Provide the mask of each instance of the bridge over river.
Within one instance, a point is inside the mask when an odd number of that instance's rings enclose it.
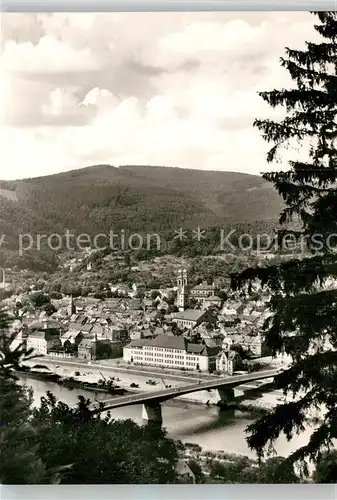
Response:
[[[204,390],[217,389],[219,393],[222,408],[228,406],[234,402],[236,397],[234,389],[240,386],[247,388],[247,383],[268,379],[275,379],[273,378],[284,370],[282,369],[275,369],[271,370],[266,370],[249,374],[242,374],[201,382],[186,385],[175,388],[170,388],[149,392],[144,392],[122,397],[108,399],[104,401],[104,408],[101,403],[94,403],[91,408],[93,413],[99,413],[126,406],[143,404],[143,409],[142,416],[144,420],[153,421],[158,423],[162,423],[161,403],[167,400],[188,394]]]

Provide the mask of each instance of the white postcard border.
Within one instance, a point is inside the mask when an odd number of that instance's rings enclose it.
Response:
[[[176,11],[262,11],[266,10],[291,11],[330,11],[337,10],[337,0],[95,0],[0,0],[0,11],[5,12],[95,12],[117,12]]]

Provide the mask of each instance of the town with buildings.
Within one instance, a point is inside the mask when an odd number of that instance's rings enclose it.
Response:
[[[237,9],[229,2],[173,2],[106,2],[100,13],[86,2],[76,2],[76,9],[37,7],[26,13],[26,2],[5,1],[2,17],[1,119],[3,164],[0,181],[0,451],[0,485],[6,498],[37,498],[35,485],[43,485],[44,500],[56,485],[91,485],[84,493],[123,484],[134,499],[143,492],[136,485],[168,493],[164,485],[209,484],[222,498],[225,484],[238,497],[252,500],[252,488],[239,488],[241,484],[258,484],[261,497],[270,498],[270,486],[277,484],[283,498],[337,498],[337,340],[336,317],[337,291],[337,2],[317,2],[316,10],[305,5],[275,7],[246,1]]]
[[[73,358],[85,363],[101,359],[117,359],[121,365],[150,366],[171,370],[230,375],[239,368],[244,359],[257,359],[267,354],[261,333],[263,325],[269,314],[267,305],[268,297],[262,296],[255,300],[244,301],[227,292],[230,284],[227,278],[220,283],[203,282],[194,286],[190,286],[188,272],[185,268],[176,273],[176,286],[151,290],[141,283],[134,283],[129,286],[110,283],[114,297],[106,298],[62,296],[58,299],[51,299],[52,313],[32,307],[19,308],[21,297],[12,296],[3,302],[16,315],[11,330],[14,335],[13,347],[23,344],[35,354],[55,358]]]

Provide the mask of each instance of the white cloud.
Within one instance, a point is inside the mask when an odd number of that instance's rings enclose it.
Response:
[[[116,100],[113,95],[109,90],[105,89],[100,89],[99,87],[95,87],[88,92],[85,96],[81,103],[82,105],[86,106],[90,106],[99,107],[103,108],[104,105],[112,105],[112,103],[116,104]]]
[[[78,100],[75,95],[77,88],[56,88],[50,92],[48,99],[48,103],[42,106],[42,110],[45,115],[50,116],[60,116],[72,114],[78,114]]]
[[[61,170],[66,165],[72,167],[71,159],[63,147],[60,147],[60,143],[56,132],[54,132],[54,137],[52,137],[42,129],[27,129],[23,134],[22,130],[9,127],[3,127],[0,136],[0,144],[2,160],[1,177],[5,179],[10,179],[20,177],[29,177],[46,175],[46,173],[55,173]]]
[[[54,73],[61,72],[89,71],[97,68],[97,64],[93,56],[89,47],[78,51],[72,47],[52,36],[47,35],[42,37],[36,45],[29,42],[20,43],[10,40],[5,42],[1,58],[3,68],[10,72],[28,73],[41,72],[45,73],[48,72]]]
[[[263,23],[257,27],[252,27],[246,22],[238,19],[225,23],[205,23],[201,22],[190,24],[183,32],[171,34],[160,40],[159,47],[165,50],[194,54],[201,51],[233,52],[239,50],[251,50],[264,40],[268,25]]]

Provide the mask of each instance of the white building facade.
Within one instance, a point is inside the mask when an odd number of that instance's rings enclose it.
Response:
[[[33,354],[47,354],[47,349],[48,345],[45,336],[46,335],[42,332],[34,332],[29,335],[27,339],[27,350],[32,349],[33,349]]]
[[[123,358],[125,362],[137,364],[164,367],[174,369],[181,369],[208,372],[216,371],[216,357],[219,351],[218,347],[208,347],[202,344],[191,344],[185,338],[160,335],[153,339],[135,340],[123,348]]]

